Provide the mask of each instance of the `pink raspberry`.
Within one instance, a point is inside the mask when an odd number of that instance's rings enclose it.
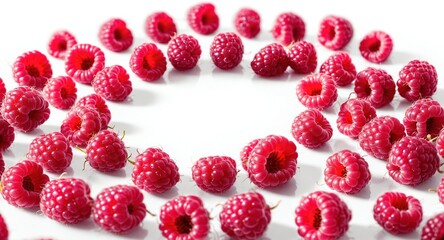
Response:
[[[415,230],[419,225],[422,220],[423,213],[422,208],[420,202],[416,198],[412,196],[408,196],[403,193],[399,192],[387,192],[378,197],[373,209],[373,214],[374,218],[379,225],[383,227],[386,231],[392,234],[403,234],[411,232]]]
[[[236,239],[258,239],[265,233],[271,220],[271,209],[267,204],[262,194],[258,192],[248,192],[246,193],[242,193],[231,196],[223,205],[222,210],[219,215],[222,231],[226,233],[230,237]]]
[[[53,73],[51,65],[49,61],[45,55],[39,51],[36,50],[32,51],[26,52],[16,58],[12,68],[13,76],[14,80],[21,86],[26,86],[34,88],[41,90],[46,84],[47,80],[51,78]]]
[[[443,204],[444,204],[444,177],[442,177],[437,189],[436,190],[438,197],[439,201]]]
[[[165,72],[167,68],[167,64],[166,59],[164,55],[160,49],[153,43],[144,43],[136,48],[135,48],[130,58],[130,67],[133,72],[144,81],[150,82],[159,79]]]
[[[210,156],[208,157],[204,157],[195,162],[192,168],[192,178],[195,182],[198,187],[203,190],[209,192],[216,193],[220,193],[226,191],[231,188],[235,181],[237,173],[235,160],[227,156]]]
[[[317,73],[313,73],[303,78],[297,83],[296,92],[297,97],[301,104],[308,108],[323,110],[333,105],[337,98],[338,97],[336,84],[333,78],[328,75],[324,74]]]
[[[8,227],[2,215],[0,213],[0,239],[5,240],[7,240],[9,235]]]
[[[330,16],[324,18],[321,22],[318,34],[318,41],[324,46],[329,49],[334,50],[340,50],[344,48],[350,41],[353,36],[353,28],[350,22],[346,19],[342,17],[336,16]]]
[[[173,67],[179,71],[183,71],[191,69],[195,67],[201,55],[201,49],[198,40],[192,36],[184,34],[181,34],[173,38],[169,43],[167,51],[168,58]]]
[[[3,156],[3,154],[0,154],[0,176],[2,175],[5,169],[5,162]]]
[[[314,149],[318,148],[327,142],[332,137],[333,131],[331,125],[327,119],[319,110],[313,109],[307,109],[296,116],[293,122],[291,132],[296,141],[306,147]]]
[[[61,31],[54,32],[50,38],[48,45],[48,53],[55,58],[59,59],[64,60],[67,52],[71,48],[75,45],[77,44],[76,38],[69,31],[63,30],[59,30]]]
[[[0,78],[0,106],[1,106],[7,90],[4,82],[2,78]]]
[[[439,213],[428,219],[424,226],[423,227],[421,233],[421,240],[427,240],[442,239],[444,236],[444,213]]]
[[[278,15],[273,26],[272,31],[273,36],[277,42],[285,46],[287,46],[294,42],[297,42],[303,39],[305,35],[305,23],[302,18],[294,13],[290,12],[285,12]]]
[[[444,128],[442,128],[438,135],[437,139],[436,140],[436,146],[438,154],[443,158],[444,158]],[[1,142],[0,145],[1,146]],[[1,150],[1,147],[0,148]]]
[[[400,70],[399,74],[399,78],[396,83],[398,92],[400,96],[411,102],[415,101],[422,98],[426,98],[430,97],[436,92],[438,79],[437,73],[435,67],[426,61],[412,60]]]
[[[68,76],[72,77],[76,81],[80,83],[87,84],[91,84],[91,82],[94,78],[97,73],[105,67],[105,56],[103,51],[99,47],[89,44],[77,44],[68,50],[65,60],[65,70]]]
[[[419,99],[406,109],[403,121],[408,136],[416,136],[422,138],[434,138],[438,136],[440,132],[444,125],[444,109],[438,101],[430,99]]]
[[[101,121],[99,113],[94,109],[87,106],[78,106],[78,107],[71,109],[62,123],[60,132],[67,138],[70,144],[75,147],[85,148],[89,140],[97,133],[101,130]]]
[[[132,92],[132,83],[126,70],[126,69],[119,65],[111,65],[113,66],[106,67],[99,71],[94,78],[91,83],[95,92],[106,100],[120,102],[124,101]]]
[[[105,100],[100,96],[94,93],[85,96],[79,99],[79,101],[74,105],[74,109],[76,107],[86,106],[94,109],[99,113],[101,121],[101,127],[102,129],[106,129],[111,119],[111,113],[107,105]]]
[[[215,10],[215,6],[211,3],[200,3],[193,6],[188,10],[187,17],[188,23],[193,30],[198,33],[204,35],[208,35],[214,33],[218,29],[219,25],[219,19],[218,15]]]
[[[250,155],[255,146],[262,140],[262,138],[258,138],[251,141],[243,148],[240,154],[240,157],[243,169],[247,171],[248,173],[249,157]]]
[[[9,148],[11,146],[15,139],[15,132],[13,127],[0,115],[0,152],[2,152]]]
[[[313,44],[309,42],[303,40],[293,44],[290,49],[288,53],[289,65],[296,73],[304,74],[311,73],[315,71],[317,66],[317,55],[316,50]]]
[[[375,108],[367,101],[365,100],[359,99],[350,99],[345,102],[341,104],[336,123],[339,131],[341,133],[352,138],[357,138],[359,135],[364,125],[377,116]]]
[[[83,221],[89,218],[92,210],[93,200],[90,195],[90,187],[86,182],[78,178],[60,178],[58,179],[52,180],[45,184],[41,192],[40,208],[44,215],[55,221],[66,224],[75,224]]]
[[[374,63],[381,63],[385,61],[389,57],[391,52],[393,48],[393,42],[390,36],[386,33],[382,31],[374,31],[369,33],[361,40],[359,48],[361,55],[367,60]]]
[[[111,18],[105,22],[100,26],[99,33],[99,40],[105,47],[111,51],[116,52],[121,52],[126,50],[132,45],[133,41],[133,36],[131,30],[127,26],[125,21],[121,19],[117,18]]]
[[[355,66],[352,61],[348,53],[344,52],[337,52],[332,55],[321,65],[320,69],[320,73],[326,74],[331,76],[335,81],[338,86],[345,86],[350,84],[356,78],[357,72]]]
[[[49,79],[47,83],[43,89],[42,94],[47,101],[54,107],[60,109],[69,109],[75,103],[77,96],[77,90],[76,85],[72,78],[68,76],[60,76],[53,78]]]
[[[242,59],[244,51],[244,47],[241,38],[237,34],[230,32],[225,33],[220,33],[215,36],[210,46],[210,55],[213,62],[218,68],[225,70],[231,69],[239,65]]]
[[[352,213],[344,201],[343,201],[334,193],[322,191],[315,191],[302,198],[298,206],[295,211],[296,216],[295,218],[295,222],[298,227],[298,235],[305,239],[339,239],[348,230],[350,221],[352,217]]]
[[[261,19],[259,13],[254,10],[250,8],[241,8],[236,14],[234,18],[234,25],[237,32],[242,36],[246,38],[255,38],[259,33],[261,29],[260,25],[261,23]]]
[[[282,45],[276,43],[272,43],[264,47],[257,52],[254,57],[250,64],[251,67],[256,74],[265,77],[270,77],[282,75],[286,70],[288,66],[289,62],[286,52]]]
[[[98,133],[91,137],[87,144],[86,149],[86,159],[89,163],[91,167],[99,171],[104,172],[111,172],[125,167],[128,158],[128,154],[125,147],[124,143],[115,132],[111,130],[105,129],[98,132]]]
[[[160,43],[168,43],[175,34],[176,36],[177,32],[176,25],[174,21],[167,13],[161,11],[159,12],[154,12],[148,16],[145,22],[145,33],[154,41]]]
[[[373,107],[378,108],[382,107],[390,103],[393,99],[396,92],[396,86],[392,76],[388,74],[385,70],[369,67],[364,70],[359,72],[356,77],[354,91],[357,95],[358,98],[364,99],[370,102]]]

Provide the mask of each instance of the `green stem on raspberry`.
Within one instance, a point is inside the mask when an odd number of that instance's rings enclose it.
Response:
[[[126,134],[125,130],[124,130],[120,139],[123,141],[124,138]]]
[[[74,148],[80,151],[81,151],[81,152],[86,154],[86,150],[77,146],[74,147]]]

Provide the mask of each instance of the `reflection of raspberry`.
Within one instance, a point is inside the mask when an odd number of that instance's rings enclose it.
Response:
[[[438,101],[430,99],[419,99],[406,109],[403,121],[408,136],[416,136],[422,138],[434,138],[438,136],[440,131],[444,125],[444,109]]]
[[[293,136],[297,142],[308,148],[314,149],[319,147],[328,141],[332,137],[333,131],[332,127],[328,121],[320,111],[315,109],[309,109],[302,112],[297,116],[295,118],[293,122],[291,131]]]
[[[237,66],[241,62],[243,55],[244,51],[244,47],[241,38],[237,34],[228,32],[229,33],[221,33],[216,35],[213,40],[210,47],[210,55],[213,62],[218,68],[225,70],[233,68]]]
[[[198,187],[203,190],[209,192],[220,193],[228,190],[235,182],[237,173],[235,160],[227,156],[212,156],[201,158],[195,162],[192,168],[192,178],[195,182]]]
[[[67,31],[62,30],[60,31],[54,32],[49,41],[48,46],[48,54],[56,58],[63,60],[65,57],[68,50],[77,43],[76,39],[71,33]]]
[[[425,61],[413,60],[403,67],[399,73],[399,78],[396,83],[398,92],[401,96],[411,102],[415,101],[421,98],[425,98],[430,97],[436,92],[437,88],[437,84],[438,78],[436,70],[434,66]]]
[[[353,28],[351,24],[347,19],[337,16],[326,16],[321,22],[318,34],[318,39],[321,44],[327,48],[334,50],[339,50],[345,47],[350,41],[353,35]]]
[[[53,73],[50,62],[44,54],[36,50],[27,52],[26,52],[19,56],[15,61],[13,67],[13,76],[15,81],[21,86],[26,86],[35,88],[41,90],[46,84],[47,80],[51,78]]]
[[[357,138],[363,127],[367,123],[376,116],[376,112],[375,108],[371,106],[369,102],[358,98],[359,99],[350,99],[345,102],[341,104],[339,112],[338,111],[337,125],[339,132],[345,135],[353,138]]]
[[[174,21],[167,13],[163,12],[155,12],[148,16],[145,22],[145,33],[154,41],[160,43],[168,43],[173,36],[176,35],[177,31],[176,26]]]
[[[277,42],[285,46],[289,45],[293,42],[297,42],[303,39],[305,35],[305,23],[301,17],[291,12],[285,12],[280,14],[279,14],[275,21],[272,31],[273,36]]]
[[[130,67],[133,72],[144,81],[150,82],[159,79],[165,73],[167,66],[166,58],[160,49],[153,43],[143,43],[143,44],[135,48],[130,58]]]
[[[421,232],[421,240],[425,240],[442,239],[444,236],[444,213],[440,213],[428,219]]]
[[[337,89],[336,84],[333,78],[325,74],[315,73],[305,77],[298,82],[296,89],[296,93],[297,97],[301,104],[309,108],[321,110],[325,109],[333,105],[333,104],[337,99]]]
[[[195,67],[201,55],[201,48],[197,39],[190,35],[182,34],[175,37],[169,42],[167,51],[168,59],[175,69],[182,71],[191,69]]]
[[[373,31],[365,36],[360,43],[359,49],[362,56],[367,60],[374,63],[380,63],[385,61],[389,57],[391,52],[393,48],[393,42],[391,38],[387,33],[380,31]]]
[[[97,74],[92,81],[91,84],[94,90],[97,94],[110,101],[122,102],[131,94],[132,90],[132,83],[126,70],[126,69],[119,65],[111,65],[113,66],[106,67],[97,73]]]
[[[61,128],[61,133],[65,135],[71,145],[77,147],[86,148],[87,144],[91,137],[101,130],[101,121],[99,113],[95,109],[85,106],[80,107],[80,106],[70,110],[62,123]]]
[[[217,30],[219,26],[219,18],[215,10],[215,6],[210,3],[201,3],[191,7],[188,11],[187,17],[188,23],[193,30],[198,33],[203,35],[207,35],[211,34]]]
[[[111,113],[109,109],[105,100],[100,96],[94,93],[85,96],[79,99],[79,101],[75,104],[74,108],[77,107],[86,106],[94,109],[99,113],[101,121],[101,128],[103,129],[107,128],[111,118]]]
[[[270,77],[282,75],[286,70],[288,66],[289,61],[285,50],[282,45],[275,43],[266,46],[259,50],[255,55],[253,59],[250,64],[251,67],[256,74],[265,77]]]
[[[337,52],[330,56],[321,66],[319,72],[325,74],[330,75],[335,81],[338,86],[344,86],[348,85],[355,79],[357,74],[356,69],[349,54],[345,52]]]
[[[100,131],[91,138],[88,142],[86,149],[86,160],[89,162],[90,166],[99,171],[104,172],[111,172],[120,169],[124,168],[126,164],[128,156],[124,143],[119,137],[116,133],[111,130],[106,129]]]
[[[305,41],[300,41],[293,44],[290,49],[288,53],[289,62],[289,66],[297,73],[305,74],[309,73],[314,72],[317,66],[317,55],[316,50],[313,44],[309,42]]]
[[[105,47],[111,51],[116,52],[121,52],[126,50],[132,45],[133,41],[133,36],[131,30],[127,26],[125,21],[121,19],[117,18],[112,18],[103,23],[99,31],[99,40]]]
[[[392,77],[385,70],[369,67],[362,71],[357,74],[355,83],[354,90],[358,97],[369,101],[372,106],[376,108],[379,108],[388,104],[392,101],[396,92],[396,86],[394,81]]]
[[[76,44],[68,51],[65,60],[65,69],[66,73],[76,81],[82,83],[86,84],[90,84],[94,77],[98,72],[104,68],[105,64],[105,56],[103,52],[100,48],[93,45],[87,44]]]
[[[248,8],[242,8],[236,13],[234,23],[236,31],[242,36],[248,38],[252,38],[256,37],[259,33],[261,29],[260,24],[261,24],[261,20],[260,16],[255,10]]]
[[[76,85],[72,78],[68,76],[60,76],[53,78],[49,79],[47,83],[43,89],[42,94],[49,103],[54,107],[60,109],[68,109],[75,103],[77,96],[77,90]]]

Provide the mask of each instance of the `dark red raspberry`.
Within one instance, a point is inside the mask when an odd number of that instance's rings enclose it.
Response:
[[[159,228],[163,236],[167,239],[188,239],[203,240],[208,236],[210,229],[210,219],[208,211],[205,209],[203,201],[199,197],[192,195],[186,196],[178,196],[169,200],[161,207],[160,214],[160,221]]]
[[[99,113],[101,121],[101,127],[102,129],[106,129],[111,119],[111,113],[107,105],[105,100],[100,96],[94,93],[85,96],[79,99],[79,101],[74,105],[74,109],[76,107],[86,106],[94,109]]]
[[[19,56],[18,56],[14,63],[12,68],[13,76],[14,80],[21,86],[26,86],[34,88],[41,90],[46,84],[47,80],[51,78],[53,73],[50,62],[44,54],[36,50],[32,51],[26,52]]]
[[[378,108],[382,107],[390,103],[393,99],[396,92],[396,85],[391,75],[384,71],[386,70],[369,67],[364,70],[359,72],[356,76],[354,91],[357,95],[358,98],[364,99],[370,102],[373,107]]]
[[[30,144],[27,157],[31,160],[38,162],[46,171],[57,173],[61,173],[70,166],[73,156],[72,149],[67,139],[62,133],[58,132],[51,132],[53,133],[43,134],[33,139]]]
[[[72,78],[68,76],[60,76],[53,78],[49,79],[47,83],[43,89],[42,94],[47,101],[54,107],[60,109],[69,109],[75,103],[77,96],[77,90],[76,85]]]
[[[399,78],[396,83],[397,85],[398,93],[404,98],[411,102],[418,100],[418,99],[430,97],[436,92],[438,79],[437,73],[435,67],[426,61],[412,60],[400,70],[399,74]]]
[[[40,208],[44,215],[55,221],[66,224],[75,224],[83,221],[89,218],[92,210],[93,200],[90,195],[90,187],[84,180],[77,178],[60,178],[58,179],[52,180],[45,184],[41,192]]]
[[[288,66],[289,62],[286,52],[282,45],[276,43],[272,43],[264,47],[257,52],[254,57],[250,64],[251,67],[256,74],[265,77],[271,77],[281,75],[285,72]]]
[[[379,225],[383,227],[386,231],[392,234],[402,234],[411,232],[415,230],[419,225],[422,220],[423,213],[422,209],[421,204],[416,198],[412,196],[408,196],[403,193],[399,192],[387,192],[378,197],[373,209],[373,214],[374,218]]]
[[[132,180],[135,185],[144,190],[148,192],[155,193],[162,193],[167,191],[176,185],[180,179],[180,176],[178,168],[176,164],[170,157],[167,153],[158,148],[147,148],[144,152],[138,155],[135,159],[134,167],[132,171]]]
[[[443,204],[444,204],[444,177],[442,178],[441,179],[440,184],[439,184],[437,189],[436,190],[438,196],[439,201]],[[434,191],[435,191],[435,190],[431,190]]]
[[[294,13],[290,12],[285,12],[278,15],[273,26],[272,31],[273,36],[277,42],[285,46],[287,46],[294,42],[297,42],[303,39],[305,35],[305,23],[302,18]]]
[[[334,79],[338,86],[344,86],[348,85],[356,78],[357,72],[355,66],[352,61],[348,53],[344,52],[337,52],[332,55],[321,65],[320,69],[320,73],[323,73],[329,75]]]
[[[318,41],[324,46],[329,49],[334,50],[340,50],[344,48],[350,41],[353,36],[353,28],[350,22],[346,19],[342,17],[336,16],[326,16],[321,22],[318,34]]]
[[[313,44],[309,42],[303,40],[293,44],[290,49],[288,53],[289,65],[296,73],[304,74],[311,73],[315,71],[317,66],[317,55],[316,50]]]
[[[0,176],[2,175],[5,169],[5,162],[3,158],[3,154],[0,154]]]
[[[248,168],[249,162],[248,164],[249,159],[249,155],[250,157],[252,151],[257,144],[262,140],[262,138],[258,138],[251,141],[243,148],[240,154],[240,157],[243,169],[247,171],[248,173]]]
[[[77,44],[76,38],[70,32],[63,30],[55,32],[54,32],[50,38],[48,45],[48,54],[58,59],[64,60],[67,52],[70,48]]]
[[[210,156],[208,157],[204,157],[195,162],[192,168],[192,178],[195,182],[198,187],[203,190],[209,192],[216,193],[220,193],[226,191],[231,188],[235,181],[237,173],[235,160],[227,156]]]
[[[210,55],[214,64],[219,68],[225,70],[231,69],[237,66],[241,62],[243,55],[244,51],[244,47],[241,38],[237,34],[230,32],[225,33],[220,33],[215,36],[210,46]]]
[[[393,42],[390,36],[386,33],[382,31],[373,31],[368,34],[361,40],[359,48],[361,55],[367,60],[374,63],[381,63],[385,61],[389,57],[391,52],[393,48]]]
[[[90,84],[96,74],[105,67],[105,56],[103,51],[99,47],[89,44],[77,44],[68,50],[65,60],[65,69],[66,73],[76,81],[80,83],[86,84]]]
[[[200,34],[207,35],[214,33],[218,29],[219,25],[219,18],[215,10],[215,6],[211,3],[200,3],[195,5],[189,9],[187,15],[188,23],[192,29],[196,32]]]
[[[5,240],[7,240],[9,235],[9,233],[7,225],[2,215],[0,213],[0,239]]]
[[[343,201],[334,193],[322,191],[315,191],[302,198],[298,206],[295,211],[296,216],[295,218],[295,222],[298,227],[298,235],[305,239],[339,239],[348,230],[350,221],[352,217],[352,213],[344,201]]]
[[[115,185],[104,189],[96,196],[92,210],[92,216],[94,221],[98,226],[107,231],[120,234],[125,233],[136,227],[142,222],[146,215],[147,211],[145,204],[143,202],[144,197],[141,191],[136,186],[122,185]]]
[[[11,205],[22,208],[29,208],[38,207],[40,202],[40,194],[45,184],[49,181],[49,177],[43,172],[43,168],[37,163],[31,160],[23,160],[9,168],[1,175],[1,184],[2,188],[1,193],[4,199]]]
[[[126,50],[132,45],[133,41],[133,36],[131,30],[127,26],[125,21],[121,19],[117,18],[113,18],[108,20],[102,24],[99,30],[99,40],[105,47],[111,51],[116,52],[121,52]]]
[[[4,82],[2,78],[0,78],[0,107],[2,103],[5,96],[7,90]]]
[[[291,132],[296,141],[306,147],[314,149],[319,147],[326,143],[332,137],[333,131],[331,125],[327,119],[319,110],[315,109],[307,109],[296,116],[293,122]]]
[[[406,109],[403,121],[408,136],[416,136],[422,138],[434,138],[438,136],[440,132],[444,125],[444,109],[438,101],[430,99],[421,99],[416,101],[410,106]]]
[[[0,115],[0,152],[2,152],[9,148],[14,141],[15,139],[15,132],[13,127]]]
[[[184,34],[181,34],[171,39],[173,40],[169,42],[167,51],[168,59],[175,69],[182,71],[191,69],[195,67],[201,55],[201,49],[198,40],[192,36]]]
[[[341,133],[352,138],[357,138],[359,135],[364,125],[367,123],[377,115],[375,109],[368,101],[364,100],[357,98],[359,99],[350,99],[345,102],[341,104],[336,123],[339,131]]]
[[[61,125],[61,133],[67,138],[69,142],[72,146],[77,147],[85,148],[89,140],[97,133],[101,130],[101,119],[99,113],[93,108],[86,106],[79,106],[70,110]]]
[[[439,213],[428,219],[427,221],[423,227],[421,233],[421,240],[432,240],[443,239],[444,237],[444,213]]]
[[[444,128],[442,128],[438,135],[437,139],[436,140],[436,146],[438,154],[443,158],[444,158]],[[1,142],[0,144],[0,150],[1,148]],[[1,130],[1,126],[0,128]]]
[[[122,66],[118,65],[111,65],[113,66],[106,67],[99,71],[94,78],[91,83],[95,92],[106,100],[120,102],[124,101],[132,92],[132,83],[126,70]]]
[[[297,85],[296,90],[296,94],[298,99],[302,104],[308,108],[312,108],[320,110],[323,110],[333,105],[337,98],[338,97],[336,84],[334,80],[331,76],[325,74],[315,73],[307,76],[300,80]]]
[[[234,18],[234,25],[237,32],[242,36],[248,38],[255,38],[259,33],[261,29],[260,25],[261,23],[261,19],[259,14],[254,10],[250,8],[241,8],[236,14]]]
[[[25,132],[29,132],[35,129],[42,124],[47,121],[50,115],[49,103],[42,97],[38,91],[33,89],[29,87],[16,87],[6,93],[5,98],[1,107],[2,116],[11,126],[20,131]]]
[[[167,13],[163,12],[154,12],[148,16],[145,22],[145,33],[154,41],[160,43],[168,43],[171,39],[177,32],[176,25],[174,21]]]
[[[89,162],[90,166],[99,171],[104,172],[111,172],[125,167],[128,158],[128,154],[125,147],[124,143],[119,137],[116,133],[109,129],[105,129],[100,131],[89,139],[86,149],[86,160]]]
[[[130,67],[133,72],[144,81],[150,82],[159,79],[165,73],[167,66],[166,58],[160,49],[153,43],[144,43],[136,48],[135,48],[130,58]]]

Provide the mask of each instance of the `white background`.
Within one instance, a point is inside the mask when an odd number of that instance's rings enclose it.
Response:
[[[106,56],[106,65],[120,64],[129,71],[133,85],[133,91],[128,101],[121,103],[107,102],[113,116],[110,125],[120,132],[126,131],[125,143],[133,157],[148,147],[160,147],[177,162],[182,179],[170,192],[160,195],[145,194],[145,203],[150,211],[158,215],[161,205],[177,195],[194,194],[202,198],[212,217],[210,239],[227,239],[220,229],[218,218],[219,207],[230,195],[255,190],[263,194],[270,205],[280,204],[272,213],[272,220],[263,239],[298,239],[294,211],[302,197],[316,190],[332,191],[324,184],[323,173],[326,158],[338,150],[349,149],[364,155],[370,166],[372,180],[360,193],[353,196],[337,194],[347,203],[353,214],[349,229],[342,239],[396,239],[386,232],[373,220],[372,209],[377,197],[387,191],[401,191],[420,199],[424,212],[424,219],[417,231],[401,237],[405,239],[417,239],[426,219],[444,210],[436,194],[427,190],[438,186],[441,176],[437,173],[428,181],[416,187],[400,186],[388,176],[384,161],[374,159],[360,149],[358,142],[339,134],[336,125],[336,117],[341,103],[345,101],[353,90],[353,85],[340,88],[337,103],[323,112],[332,125],[334,132],[332,139],[324,146],[316,150],[309,150],[298,144],[298,169],[295,177],[286,185],[272,189],[259,189],[250,182],[245,171],[240,167],[239,152],[249,141],[271,134],[283,135],[294,141],[290,132],[292,122],[295,116],[305,109],[298,101],[295,94],[296,83],[305,75],[294,74],[289,68],[283,76],[272,79],[264,79],[254,75],[249,64],[257,50],[273,41],[270,29],[277,15],[286,11],[292,11],[302,17],[306,24],[306,40],[314,44],[318,53],[318,68],[333,52],[320,45],[316,37],[321,19],[330,14],[342,16],[350,20],[355,30],[352,40],[344,50],[349,52],[358,71],[370,66],[382,68],[391,74],[396,82],[400,69],[412,59],[426,60],[437,68],[439,78],[443,73],[442,24],[444,19],[437,2],[416,4],[411,1],[291,1],[219,1],[215,4],[220,18],[220,27],[217,32],[234,31],[233,16],[238,9],[247,5],[257,10],[262,16],[262,31],[255,40],[244,39],[245,53],[240,66],[230,71],[217,70],[209,57],[209,47],[214,35],[204,36],[193,33],[186,21],[186,11],[195,1],[78,1],[1,1],[0,6],[0,73],[9,90],[17,86],[12,78],[11,67],[16,57],[27,51],[38,50],[46,54],[52,65],[54,76],[65,75],[63,61],[50,57],[46,49],[49,38],[55,30],[65,29],[74,34],[80,43],[89,43],[101,47]],[[173,17],[180,33],[192,34],[199,40],[203,53],[197,67],[187,72],[177,72],[170,64],[162,79],[154,83],[143,82],[132,73],[129,67],[129,57],[135,47],[150,40],[143,30],[145,18],[154,11],[165,11]],[[56,239],[162,239],[158,226],[158,217],[147,216],[141,225],[126,235],[115,235],[102,230],[89,220],[74,226],[62,225],[45,217],[41,212],[20,209],[9,205],[0,198],[0,212],[7,222],[11,239],[34,239],[44,237]],[[211,155],[227,155],[237,160],[239,172],[236,183],[231,190],[222,194],[211,194],[201,191],[191,180],[191,167],[198,158]],[[90,184],[93,199],[105,187],[120,184],[132,184],[130,177],[132,166],[128,164],[124,170],[109,174],[100,173],[88,166],[83,170],[84,153],[74,149],[74,159],[65,176],[82,178]],[[130,49],[122,53],[111,53],[100,44],[97,37],[99,26],[114,16],[126,21],[136,39]],[[11,148],[3,153],[7,168],[25,158],[29,143],[38,135],[58,130],[67,112],[51,108],[51,116],[45,124],[29,134],[16,133],[16,139]],[[383,30],[390,34],[394,42],[394,49],[389,59],[381,65],[369,63],[360,56],[358,45],[363,36],[372,30]],[[390,115],[402,120],[405,109],[410,105],[397,94],[391,104],[376,111],[379,116]],[[77,84],[79,98],[93,92],[90,86]],[[443,101],[443,85],[440,81],[435,100]],[[158,45],[166,54],[166,45]],[[48,174],[52,180],[60,176]]]

